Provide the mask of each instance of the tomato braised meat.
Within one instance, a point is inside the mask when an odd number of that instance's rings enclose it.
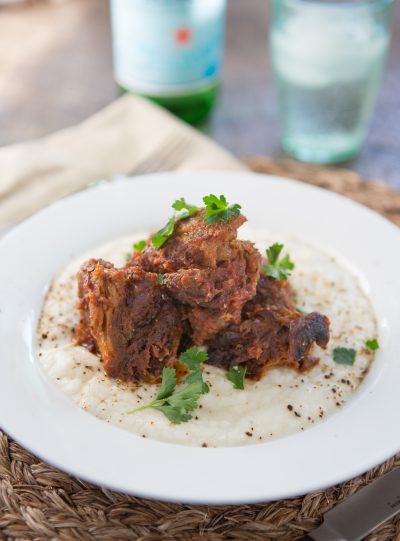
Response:
[[[317,358],[310,356],[310,350],[313,344],[317,343],[321,348],[326,348],[329,338],[329,319],[316,312],[305,315],[299,313],[295,308],[292,300],[293,295],[287,281],[278,281],[270,279],[262,274],[258,282],[256,296],[244,305],[241,323],[231,325],[208,342],[209,363],[228,369],[235,365],[244,364],[247,369],[246,375],[256,379],[260,378],[269,366],[283,365],[302,371],[308,370],[318,362]]]
[[[204,209],[195,215],[176,224],[174,234],[160,249],[155,249],[149,241],[144,252],[135,252],[128,265],[139,265],[147,271],[162,274],[166,289],[171,297],[183,307],[183,312],[190,325],[190,336],[194,344],[201,345],[230,324],[240,322],[243,305],[254,296],[261,265],[261,257],[252,242],[237,240],[237,228],[247,220],[242,214],[225,221],[218,221],[213,224],[204,224]]]
[[[155,381],[161,374],[163,367],[174,365],[182,331],[181,315],[179,308],[164,294],[155,274],[147,272],[136,266],[117,269],[110,263],[100,260],[92,259],[83,264],[78,274],[78,288],[81,322],[76,331],[76,339],[79,344],[100,355],[107,375],[125,381]]]
[[[177,361],[177,354],[193,344],[208,347],[209,363],[228,369],[237,365],[245,365],[247,377],[260,378],[269,367],[281,365],[305,372],[319,361],[310,353],[314,343],[325,349],[329,340],[329,319],[316,312],[305,315],[296,311],[293,292],[286,279],[274,279],[267,277],[261,269],[261,256],[252,242],[237,239],[237,230],[247,219],[241,214],[209,224],[204,223],[205,209],[191,216],[177,221],[170,237],[157,250],[152,244],[150,236],[143,251],[136,250],[124,268],[116,269],[111,263],[93,259],[83,264],[78,275],[78,287],[81,321],[76,333],[77,342],[102,357],[105,371],[109,376],[127,381],[156,381],[165,366],[173,366]]]

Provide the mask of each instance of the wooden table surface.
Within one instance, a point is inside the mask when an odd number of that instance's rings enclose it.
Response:
[[[117,93],[112,74],[111,41],[107,0],[70,0],[46,1],[32,0],[27,4],[12,8],[0,8],[0,146],[38,137],[80,122],[116,98]],[[264,0],[228,0],[228,14],[225,64],[221,97],[215,112],[206,129],[210,136],[238,156],[267,155],[278,158],[282,156],[280,149],[276,105],[272,84],[268,48],[268,2]],[[345,165],[357,171],[365,178],[381,179],[400,189],[400,3],[396,2],[391,49],[367,139],[359,158]]]

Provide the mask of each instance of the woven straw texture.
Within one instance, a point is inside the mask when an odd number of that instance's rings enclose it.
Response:
[[[320,524],[322,515],[336,504],[381,475],[400,465],[400,454],[362,476],[341,485],[293,499],[258,505],[224,506],[197,506],[172,504],[140,499],[100,488],[72,477],[42,462],[0,432],[0,540],[97,540],[106,541],[177,539],[191,541],[202,540],[219,541],[224,539],[258,541],[272,540],[287,541],[295,540]],[[305,166],[289,160],[277,162],[264,158],[253,158],[245,161],[255,171],[296,178],[346,195],[374,209],[400,226],[400,195],[382,183],[364,182],[353,172],[332,168]],[[400,517],[390,520],[368,537],[368,541],[400,541]]]

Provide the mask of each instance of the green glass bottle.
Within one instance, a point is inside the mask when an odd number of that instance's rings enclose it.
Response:
[[[204,121],[214,107],[218,93],[220,72],[222,61],[226,0],[110,0],[112,22],[114,66],[115,79],[122,92],[129,92],[142,95],[165,107],[184,120],[192,124],[198,124]]]

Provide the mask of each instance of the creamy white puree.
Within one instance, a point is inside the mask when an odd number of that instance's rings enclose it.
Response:
[[[205,378],[211,389],[209,394],[203,395],[191,421],[178,425],[171,424],[159,411],[147,410],[130,415],[128,411],[153,399],[157,392],[158,385],[137,386],[116,381],[104,375],[100,359],[72,341],[72,329],[78,324],[76,273],[81,263],[90,257],[101,257],[121,267],[134,242],[147,236],[144,234],[120,239],[91,251],[69,264],[54,281],[45,300],[38,328],[38,354],[41,366],[47,374],[79,407],[103,420],[140,436],[178,444],[215,447],[232,446],[265,442],[305,429],[319,422],[342,407],[361,382],[373,358],[373,354],[364,348],[365,340],[377,337],[377,325],[369,299],[363,291],[357,277],[328,254],[294,239],[274,236],[244,227],[240,236],[254,241],[263,254],[266,247],[276,241],[283,242],[296,266],[290,280],[298,295],[297,306],[307,311],[318,311],[328,316],[331,322],[331,340],[325,352],[316,346],[312,353],[320,358],[320,364],[307,374],[299,374],[293,370],[282,368],[271,368],[259,382],[246,381],[245,391],[235,390],[223,370],[205,364]],[[332,351],[337,346],[352,347],[358,351],[354,366],[339,365],[333,362]]]

